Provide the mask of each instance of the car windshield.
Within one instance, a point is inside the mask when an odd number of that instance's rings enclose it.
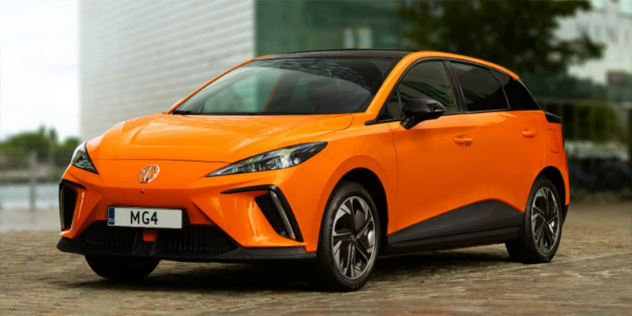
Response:
[[[175,114],[260,115],[353,113],[365,111],[385,78],[399,59],[391,58],[287,58],[285,59],[275,59],[255,60],[224,75],[191,97],[171,113]]]

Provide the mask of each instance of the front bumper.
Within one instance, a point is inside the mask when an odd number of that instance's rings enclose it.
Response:
[[[155,233],[153,241],[146,241],[144,237],[146,230],[136,228],[108,227],[106,222],[99,221],[92,224],[80,237],[73,239],[61,237],[56,247],[61,251],[85,255],[127,257],[137,257],[184,261],[244,262],[278,260],[311,260],[315,258],[315,252],[307,252],[301,247],[251,248],[245,248],[240,246],[228,236],[216,227],[203,225],[189,226],[181,230],[160,230]]]
[[[62,227],[60,250],[85,254],[136,255],[178,260],[204,260],[220,261],[251,257],[256,258],[298,256],[316,251],[320,224],[326,196],[313,193],[327,191],[328,180],[336,165],[326,156],[317,156],[299,166],[280,170],[214,177],[205,177],[209,172],[224,165],[219,163],[138,160],[130,161],[94,161],[99,174],[92,173],[70,166],[64,175],[60,187],[60,211]],[[150,245],[139,242],[135,243],[134,250],[115,251],[87,245],[81,241],[92,224],[107,221],[107,209],[113,206],[183,209],[183,227],[213,227],[219,230],[235,244],[237,248],[220,253],[172,253],[162,248],[161,243],[157,241]],[[151,183],[140,183],[137,179],[138,171],[150,164],[159,164],[161,174]],[[168,234],[158,231],[158,240],[164,240]],[[278,251],[281,248],[302,249]],[[322,167],[309,166],[318,163]]]

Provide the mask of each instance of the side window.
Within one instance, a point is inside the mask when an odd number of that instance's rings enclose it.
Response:
[[[393,119],[403,119],[404,117],[401,109],[410,99],[420,97],[432,98],[440,102],[446,109],[446,114],[456,113],[456,105],[445,68],[442,61],[429,61],[415,65],[405,73],[403,78],[397,86],[395,87],[385,105],[380,119],[386,120]]]
[[[467,111],[473,112],[478,111],[483,111],[504,110],[508,108],[503,90],[498,82],[489,70],[484,68],[460,63],[452,62],[452,66],[457,78],[460,83],[463,94],[465,99]]]
[[[510,109],[523,110],[536,110],[540,109],[538,105],[524,85],[520,82],[512,78],[508,75],[497,71],[492,71],[502,86],[506,94],[509,101],[509,105]]]

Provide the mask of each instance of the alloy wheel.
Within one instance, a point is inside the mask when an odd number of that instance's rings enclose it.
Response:
[[[538,190],[533,200],[531,216],[531,222],[532,234],[536,247],[540,253],[547,254],[552,251],[556,244],[560,234],[560,215],[559,204],[552,190],[547,187],[543,187]]]
[[[375,259],[375,255],[377,252],[375,240],[375,220],[369,205],[362,197],[357,196],[353,196],[346,199],[340,206],[335,214],[331,239],[331,247],[336,266],[341,274],[350,279],[355,279],[361,277],[367,270]]]

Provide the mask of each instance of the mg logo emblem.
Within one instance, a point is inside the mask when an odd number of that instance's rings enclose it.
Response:
[[[160,168],[156,165],[150,165],[143,168],[138,175],[138,179],[140,183],[149,183],[155,179],[159,173],[160,172]]]

